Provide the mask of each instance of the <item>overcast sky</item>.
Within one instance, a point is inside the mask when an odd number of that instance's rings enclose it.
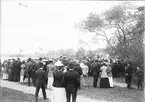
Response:
[[[1,3],[2,7],[1,8],[1,52],[4,53],[18,53],[20,47],[23,51],[23,53],[31,53],[38,52],[40,46],[43,50],[43,52],[46,52],[50,50],[64,49],[71,48],[77,50],[78,46],[78,39],[80,38],[87,42],[91,41],[91,35],[88,35],[79,31],[79,30],[75,28],[75,23],[79,22],[81,20],[85,19],[85,18],[88,14],[89,13],[94,11],[99,13],[120,2],[116,1],[57,1],[35,0],[26,1],[22,0],[2,0]],[[94,45],[96,46],[90,44],[90,49],[103,48],[105,47],[105,43],[101,43],[101,44]],[[136,4],[142,5],[144,1],[137,1]],[[21,3],[24,5],[19,5],[19,3]]]

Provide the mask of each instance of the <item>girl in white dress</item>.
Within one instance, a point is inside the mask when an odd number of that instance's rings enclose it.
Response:
[[[107,67],[107,71],[109,82],[111,88],[114,87],[112,74],[112,68],[110,64],[108,64]]]
[[[89,87],[88,74],[89,69],[88,66],[83,63],[80,63],[80,66],[82,70],[83,76],[82,74],[81,80],[82,86]]]
[[[24,82],[24,79],[23,81],[24,77],[26,66],[24,61],[23,60],[21,67],[20,78],[20,82],[24,83],[22,82]]]
[[[53,63],[52,61],[51,63],[47,65],[47,69],[49,70],[48,73],[48,83],[47,88],[51,90],[52,90],[52,86],[54,78],[53,80],[53,71],[54,71],[56,67]]]

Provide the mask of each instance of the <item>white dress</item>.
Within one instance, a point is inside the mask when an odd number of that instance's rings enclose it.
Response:
[[[55,70],[55,66],[53,65],[49,65],[47,66],[49,70],[48,75],[48,83],[47,87],[48,89],[52,89],[53,79],[54,81],[53,76],[53,71]]]
[[[2,73],[2,79],[8,79],[8,74],[7,70],[8,64],[6,63],[4,63],[4,67],[3,65],[2,70],[3,75]]]
[[[89,86],[88,76],[87,73],[88,75],[88,70],[89,70],[88,66],[83,63],[81,63],[80,66],[82,70],[83,76],[81,78],[81,86]]]
[[[56,87],[53,87],[52,90],[51,102],[66,102],[66,93],[65,88],[61,87],[62,88],[58,87],[60,88]]]
[[[108,77],[110,85],[110,87],[111,87],[115,86],[113,84],[113,78],[112,77]]]
[[[51,102],[66,102],[66,92],[64,87],[54,87],[54,86],[52,87],[52,96],[51,96]],[[54,75],[55,76],[55,75]],[[55,77],[54,78],[55,78]]]
[[[110,87],[114,87],[112,74],[112,70],[111,72],[112,68],[109,66],[108,65],[107,71],[109,72],[108,75],[108,76]]]
[[[51,77],[48,77],[48,83],[47,87],[48,89],[52,89],[53,79],[54,81],[53,77],[49,76]]]

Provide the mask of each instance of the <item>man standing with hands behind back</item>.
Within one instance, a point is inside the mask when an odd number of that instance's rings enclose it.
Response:
[[[74,64],[70,62],[68,65],[68,69],[69,69],[64,75],[64,82],[63,80],[66,92],[66,94],[67,102],[71,102],[70,100],[72,95],[72,102],[75,102],[76,102],[77,92],[80,82],[79,81],[79,76],[77,72],[73,70],[74,66]]]
[[[35,81],[36,85],[36,90],[35,94],[36,102],[38,102],[38,96],[40,88],[42,89],[43,97],[45,101],[47,99],[46,94],[46,90],[45,92],[46,86],[46,78],[45,71],[43,69],[43,63],[40,63],[39,66],[39,68],[36,72],[36,77]]]

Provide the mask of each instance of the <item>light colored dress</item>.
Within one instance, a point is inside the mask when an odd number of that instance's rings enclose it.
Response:
[[[3,74],[2,79],[8,79],[8,62],[4,62],[2,69]]]
[[[24,64],[22,64],[21,67],[20,80],[20,82],[23,82],[23,80],[25,72],[26,65]]]
[[[88,72],[89,70],[88,66],[83,63],[80,63],[80,68],[81,66],[82,72],[83,74],[81,78],[81,82],[82,86],[89,86],[88,76]]]
[[[112,74],[112,68],[110,66],[106,66],[109,67],[107,69],[109,82],[110,83],[110,87],[114,87]]]
[[[51,102],[66,102],[66,93],[65,88],[61,88],[53,87],[52,90]]]
[[[47,66],[48,70],[49,68],[48,77],[48,83],[47,87],[48,89],[52,89],[53,79],[54,81],[53,76],[53,72],[55,69],[56,68],[55,65],[51,64],[50,64],[48,65]]]
[[[54,74],[54,81],[53,85],[52,90],[51,102],[66,102],[66,93],[65,88],[61,86],[61,81],[63,80],[63,76],[57,77],[56,79],[57,73],[54,72],[53,76]],[[59,79],[62,78],[61,80]],[[60,72],[59,70],[58,72]]]
[[[101,78],[108,78],[107,69],[107,67],[106,66],[102,66],[101,69],[102,73],[101,74]]]

